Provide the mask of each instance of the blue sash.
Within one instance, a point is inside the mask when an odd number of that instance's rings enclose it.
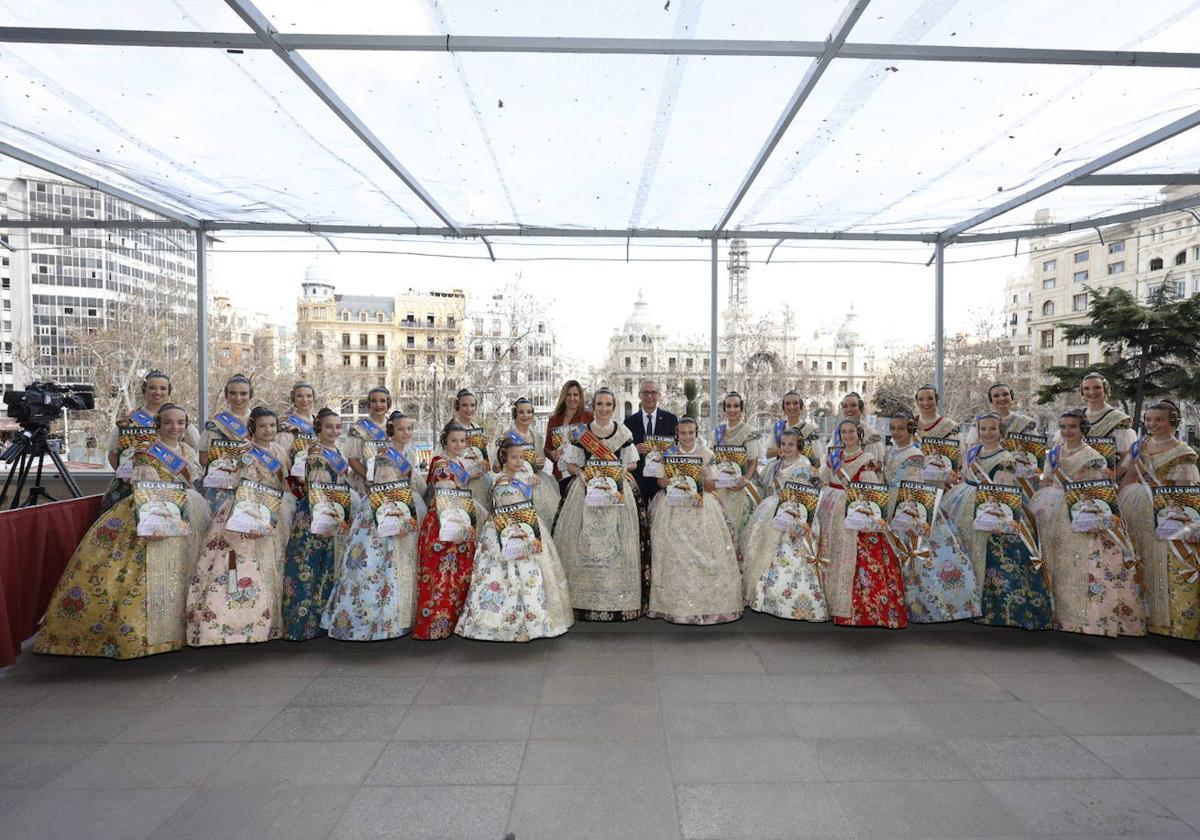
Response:
[[[977,444],[969,449],[967,453],[966,460],[968,466],[974,463],[982,449],[982,444]]]
[[[274,457],[270,452],[256,445],[250,446],[250,454],[272,474],[278,472],[282,466],[279,460]]]
[[[177,475],[185,468],[186,462],[184,458],[172,452],[163,443],[155,443],[147,450],[148,454],[156,459],[166,467],[173,475]]]
[[[129,415],[129,419],[136,424],[142,427],[152,427],[155,422],[154,416],[150,414],[140,407]]]
[[[1060,452],[1062,448],[1061,444],[1052,448],[1047,454],[1048,463],[1052,472],[1058,470],[1060,459]]]
[[[388,446],[380,455],[397,466],[402,473],[407,474],[411,473],[411,465],[404,453],[393,446]]]
[[[324,458],[334,470],[338,474],[344,473],[347,467],[347,462],[337,450],[326,447],[322,447],[321,453]]]
[[[466,468],[456,462],[447,460],[447,468],[459,484],[466,486],[469,482],[469,474]]]
[[[714,431],[715,440],[717,445],[722,445],[727,433],[727,424],[722,423],[718,425]]]
[[[1130,451],[1130,456],[1132,461],[1139,461],[1143,438],[1137,438],[1131,446]]]
[[[232,439],[238,439],[245,440],[247,436],[248,431],[245,425],[228,411],[222,411],[215,415],[214,419],[214,423],[219,431]]]
[[[356,425],[374,441],[383,441],[386,437],[385,431],[368,418],[362,418]]]
[[[774,428],[774,438],[777,445],[781,443],[782,435],[786,428],[787,421],[786,418],[776,422]]]
[[[516,487],[523,495],[527,499],[531,499],[533,494],[533,486],[512,477],[511,482],[512,486]]]
[[[294,414],[289,414],[285,420],[285,423],[295,429],[299,434],[307,436],[315,436],[315,432],[312,424],[306,421]]]
[[[843,457],[843,449],[839,447],[830,448],[829,457],[829,461],[832,471],[836,472],[841,468]]]

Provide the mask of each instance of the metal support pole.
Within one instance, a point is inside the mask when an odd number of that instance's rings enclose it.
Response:
[[[944,352],[945,348],[944,313],[944,243],[940,238],[935,245],[935,309],[934,313],[935,335],[934,351],[935,355],[935,365],[934,384],[939,395],[944,394]]]
[[[709,389],[710,403],[709,422],[710,430],[715,430],[718,422],[718,387],[717,383],[718,369],[718,240],[714,237],[711,241],[711,263],[710,336],[710,385]]]
[[[196,271],[196,299],[197,347],[196,362],[198,392],[197,397],[198,423],[204,423],[208,417],[208,408],[207,391],[209,382],[208,361],[207,285],[206,223],[201,222],[195,231],[196,251],[195,263]]]

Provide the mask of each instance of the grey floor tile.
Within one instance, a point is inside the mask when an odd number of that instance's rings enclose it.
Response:
[[[970,646],[959,649],[958,653],[986,673],[1031,673],[1064,674],[1086,671],[1083,665],[1065,654],[1052,649],[1049,644],[1039,644],[1026,647]]]
[[[1200,699],[1200,683],[1176,683],[1176,687],[1187,694]]]
[[[460,646],[447,652],[442,658],[434,673],[439,676],[541,675],[545,670],[549,648],[541,645],[509,645],[480,643],[469,646]]]
[[[929,674],[913,675],[885,674],[880,676],[896,700],[916,702],[947,701],[996,701],[1013,700],[1014,696],[1000,684],[995,676],[982,673],[954,673],[950,674]]]
[[[119,735],[144,716],[144,710],[127,708],[48,707],[39,705],[25,709],[15,709],[0,717],[0,742],[107,742]]]
[[[836,649],[817,649],[811,650],[806,647],[802,649],[771,649],[758,651],[758,655],[767,673],[774,674],[840,674],[866,671],[868,656],[862,653]]]
[[[734,840],[738,838],[761,838],[765,840],[790,840],[794,838],[847,836],[851,834],[850,824],[844,812],[832,795],[829,786],[821,784],[759,784],[679,785],[678,790],[678,809],[684,840]]]
[[[280,708],[273,706],[240,706],[234,707],[180,706],[168,703],[141,716],[136,723],[115,737],[114,742],[238,742],[249,741],[280,712]]]
[[[311,653],[283,652],[240,652],[235,654],[225,655],[204,669],[200,678],[239,678],[243,676],[262,678],[279,676],[310,677],[321,675],[340,657],[334,652]]]
[[[1200,735],[1125,735],[1121,736],[1078,736],[1076,740],[1111,767],[1120,775],[1127,778],[1187,778],[1200,779]]]
[[[408,706],[305,706],[293,705],[281,711],[254,736],[255,741],[382,741],[392,737],[407,712]]]
[[[654,675],[610,675],[549,675],[544,678],[538,702],[545,704],[659,704],[659,691]]]
[[[564,740],[633,740],[645,738],[660,739],[665,736],[659,706],[644,704],[568,705],[564,704],[544,704],[537,707],[529,737],[535,739]]]
[[[429,678],[413,702],[421,704],[468,704],[473,705],[496,704],[536,704],[543,678],[539,675],[496,675],[483,679],[467,676],[435,676]]]
[[[156,743],[152,744],[106,744],[52,781],[49,786],[56,789],[71,788],[132,789],[141,788],[178,788],[199,786],[230,761],[241,747],[236,743],[190,743],[186,745]]]
[[[18,786],[39,787],[61,775],[100,748],[99,743],[9,743],[0,748],[0,789]]]
[[[831,703],[799,703],[786,706],[789,718],[796,733],[804,737],[829,738],[855,738],[917,736],[929,736],[935,734],[922,719],[916,704],[886,703]]]
[[[831,794],[841,807],[857,837],[963,838],[1011,835],[1016,824],[1014,814],[978,781],[891,781],[887,782],[844,782],[827,785]]]
[[[63,680],[59,690],[42,701],[38,706],[45,707],[95,708],[102,707],[125,708],[153,708],[175,697],[191,683],[191,678],[177,678],[173,676],[136,679],[108,678],[103,679]]]
[[[657,678],[659,694],[664,705],[680,703],[779,703],[781,698],[773,677],[766,675],[720,675],[660,674]]]
[[[608,651],[571,648],[553,651],[547,661],[545,674],[550,675],[568,675],[577,676],[600,675],[650,675],[654,673],[654,656],[649,647],[640,649],[628,649]]]
[[[703,675],[732,674],[766,674],[765,670],[757,655],[749,646],[744,645],[735,650],[725,649],[708,650],[703,647],[656,648],[653,652],[654,671],[659,674],[699,674]]]
[[[17,807],[25,804],[40,790],[41,786],[32,782],[17,786],[20,782],[14,783],[0,782],[0,817]]]
[[[805,674],[773,675],[769,679],[782,701],[790,703],[880,702],[887,703],[896,701],[896,696],[889,687],[884,675],[860,673],[841,674]]]
[[[1111,778],[1116,775],[1109,767],[1070,738],[1065,737],[1027,737],[959,738],[948,739],[947,743],[962,764],[966,766],[976,778],[989,780],[1018,779],[1068,779]]]
[[[321,785],[270,788],[250,787],[242,789],[199,789],[153,833],[152,840],[314,840],[325,840],[355,793],[355,788]]]
[[[1200,798],[1197,794],[1197,785],[1195,779],[1156,779],[1154,780],[1138,780],[1133,783],[1160,804],[1164,806],[1194,829],[1200,831]]]
[[[1034,835],[1074,835],[1090,837],[1139,834],[1168,836],[1181,833],[1185,836],[1193,833],[1178,817],[1126,780],[1075,780],[1055,781],[1041,780],[1037,781],[991,781],[983,783],[989,792],[1008,807],[1026,831]]]
[[[780,704],[732,703],[727,704],[671,703],[662,706],[662,716],[666,734],[670,737],[716,737],[763,736],[786,737],[794,732],[786,706]]]
[[[140,840],[146,838],[190,796],[192,790],[42,790],[33,794],[24,804],[0,815],[0,837],[15,838],[22,840],[60,840],[65,837],[85,837],[89,840]]]
[[[422,676],[400,677],[353,676],[349,677],[316,677],[292,700],[292,705],[303,706],[388,706],[407,705],[413,701],[429,678]]]
[[[6,714],[12,714],[13,708],[32,706],[46,699],[59,691],[62,687],[61,683],[52,679],[47,679],[16,677],[2,677],[0,681],[0,708],[6,708]]]
[[[1143,645],[1135,649],[1119,653],[1117,655],[1139,668],[1164,681],[1186,683],[1200,682],[1200,661]]]
[[[800,738],[776,737],[701,738],[674,738],[669,740],[668,747],[672,777],[676,784],[775,782],[819,782],[825,779],[808,745]]]
[[[357,785],[362,783],[384,748],[385,742],[254,742],[246,744],[217,772],[208,778],[206,788],[233,788],[251,786]]]
[[[518,788],[508,828],[519,840],[628,840],[632,838],[670,840],[680,837],[673,792],[670,784],[640,784],[636,785],[523,785]]]
[[[1060,675],[1038,673],[999,673],[991,676],[1018,698],[1027,702],[1070,701],[1075,700],[1117,702],[1184,699],[1186,695],[1177,688],[1146,673],[1122,674],[1118,679],[1108,675],[1080,672]]]
[[[651,635],[652,649],[656,652],[683,651],[707,651],[715,653],[745,653],[752,652],[746,634],[740,633],[718,626],[691,627],[689,633],[685,625],[684,632],[658,632]],[[663,623],[655,626],[663,629],[680,627]]]
[[[393,737],[397,740],[472,740],[523,740],[528,737],[534,712],[535,705],[490,705],[415,705],[411,706]]]
[[[908,704],[924,723],[931,734],[943,737],[1061,735],[1060,729],[1029,705],[1018,701],[986,701],[980,702],[945,701]]]
[[[873,673],[922,675],[935,674],[978,673],[980,668],[956,651],[940,647],[923,647],[913,648],[906,647],[896,650],[869,651],[862,653],[863,665],[862,670]]]
[[[526,743],[519,741],[486,741],[464,742],[434,741],[407,741],[388,744],[366,780],[367,785],[403,786],[418,785],[483,785],[516,784]]]
[[[467,840],[495,840],[503,837],[515,788],[504,786],[422,786],[418,787],[366,787],[357,792],[330,835],[330,840],[444,840],[452,838]]]
[[[173,704],[184,706],[283,706],[292,701],[314,679],[310,677],[280,676],[276,677],[258,677],[246,676],[233,679],[198,679],[192,681],[172,700]]]
[[[585,623],[576,623],[571,632],[550,641],[551,661],[564,654],[649,652],[652,648],[654,635],[648,632],[629,633],[621,632],[588,631]]]
[[[1043,716],[1070,735],[1121,735],[1192,734],[1197,730],[1194,716],[1188,707],[1195,705],[1188,701],[1140,701],[1071,700],[1035,702],[1030,704]]]
[[[878,738],[860,739],[838,738],[829,739],[805,738],[808,743],[825,778],[831,781],[860,781],[960,779],[970,778],[969,772],[944,742],[933,738]]]
[[[333,661],[320,675],[327,677],[368,676],[381,677],[430,675],[435,671],[445,654],[439,650],[411,646],[403,650],[369,650],[362,652],[350,651],[338,652]]]
[[[669,784],[671,780],[666,744],[662,741],[542,741],[532,740],[528,742],[520,777],[520,785],[587,785],[619,783],[635,785]]]

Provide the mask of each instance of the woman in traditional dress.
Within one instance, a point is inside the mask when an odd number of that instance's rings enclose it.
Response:
[[[964,480],[945,494],[942,507],[947,518],[954,523],[960,540],[968,552],[979,588],[980,614],[977,623],[1037,630],[1051,629],[1053,625],[1053,608],[1050,584],[1036,544],[1035,530],[1027,520],[1021,527],[1021,533],[1010,532],[1003,525],[984,531],[975,527],[977,488],[990,484],[1018,488],[1015,455],[1002,446],[1003,420],[998,414],[990,412],[975,418],[976,436],[980,442],[965,452]],[[1019,517],[1027,516],[1022,510],[1012,512]]]
[[[819,554],[826,567],[825,591],[830,613],[837,624],[844,625],[901,628],[908,626],[902,570],[884,531],[855,531],[846,529],[846,488],[850,482],[881,482],[881,469],[863,443],[866,433],[856,420],[845,419],[839,422],[836,433],[842,447],[829,452],[821,471],[821,478],[824,485],[818,510],[821,534]]]
[[[1085,411],[1089,426],[1088,435],[1093,438],[1102,437],[1111,437],[1114,441],[1118,462],[1126,457],[1137,436],[1132,427],[1132,420],[1128,415],[1109,404],[1111,389],[1108,380],[1098,372],[1091,372],[1081,380],[1080,393],[1085,403]],[[1114,472],[1110,477],[1116,477]]]
[[[304,492],[297,504],[285,560],[283,581],[282,632],[284,638],[294,641],[306,640],[325,634],[319,623],[336,577],[337,563],[343,555],[347,541],[347,528],[335,527],[333,533],[326,535],[312,533],[313,513],[308,486],[315,482],[345,485],[350,496],[349,513],[355,509],[357,498],[348,485],[348,465],[337,447],[341,429],[341,417],[331,409],[323,408],[317,413],[317,440],[306,455]]]
[[[557,483],[546,479],[543,469],[546,463],[544,452],[545,442],[542,435],[532,426],[534,419],[534,406],[528,398],[521,397],[515,401],[512,407],[513,425],[491,446],[490,459],[494,470],[499,471],[502,465],[499,459],[499,445],[507,440],[521,446],[526,460],[526,477],[522,480],[533,487],[533,499],[539,516],[548,523],[552,525],[560,503]]]
[[[416,505],[425,482],[414,483],[415,468],[409,456],[413,421],[400,412],[393,412],[384,422],[389,445],[374,458],[369,482],[357,506],[346,547],[320,624],[332,638],[347,641],[372,641],[400,637],[412,631],[417,593],[416,575],[418,526],[424,515],[424,505]],[[380,535],[374,495],[403,489],[382,486],[406,481],[413,504],[411,509],[400,507],[400,533]]]
[[[736,545],[750,516],[759,500],[749,480],[757,473],[763,445],[761,435],[744,422],[744,399],[739,393],[731,392],[722,400],[722,410],[726,420],[713,430],[715,472],[718,478],[715,493],[724,508]]]
[[[1144,415],[1146,434],[1125,456],[1118,474],[1124,484],[1117,498],[1122,516],[1129,528],[1140,563],[1147,606],[1147,631],[1152,633],[1200,641],[1200,580],[1195,559],[1198,549],[1196,528],[1192,527],[1188,535],[1193,541],[1182,540],[1175,544],[1156,536],[1157,525],[1152,493],[1153,487],[1200,485],[1196,452],[1175,436],[1181,419],[1178,407],[1170,400],[1160,400],[1147,408]]]
[[[1001,418],[1002,431],[1004,436],[1012,434],[1034,434],[1037,430],[1037,422],[1035,418],[1018,412],[1014,410],[1015,395],[1011,387],[1005,383],[995,383],[987,390],[987,399],[992,411]],[[964,449],[979,443],[977,427],[970,430],[964,443]]]
[[[824,456],[824,448],[819,427],[805,417],[805,408],[803,399],[797,391],[791,390],[784,394],[782,401],[784,417],[774,424],[772,440],[767,443],[765,458],[777,458],[780,453],[781,440],[784,432],[791,429],[797,430],[800,434],[801,450],[810,449],[810,458],[813,469],[819,469]],[[764,495],[769,495],[771,489],[767,487]]]
[[[470,468],[480,461],[467,454],[467,429],[452,419],[442,430],[439,440],[441,451],[431,459],[427,475],[428,511],[421,524],[418,540],[418,596],[413,638],[431,640],[444,639],[453,634],[466,598],[477,548],[476,536],[479,524],[488,514],[474,505],[474,493],[469,486]],[[454,493],[471,492],[470,499],[454,499]]]
[[[946,622],[976,617],[980,614],[978,589],[974,569],[950,523],[939,508],[935,513],[930,532],[915,540],[902,533],[897,533],[897,540],[908,540],[914,554],[904,565],[904,588],[909,620],[920,623]],[[891,492],[891,510],[896,511],[900,482],[916,482],[935,485],[944,491],[949,477],[938,460],[930,466],[915,438],[919,423],[909,412],[898,412],[891,420],[892,445],[888,448],[884,470]]]
[[[821,622],[829,618],[824,592],[818,551],[819,525],[814,516],[811,528],[806,524],[810,511],[797,509],[796,501],[782,501],[789,493],[786,484],[795,483],[812,486],[816,482],[811,462],[800,452],[805,433],[795,428],[788,428],[779,436],[778,456],[765,467],[764,485],[767,496],[756,508],[743,532],[741,550],[744,564],[743,577],[744,604],[752,610],[787,619]]]
[[[349,477],[350,484],[360,496],[364,493],[370,480],[368,473],[368,462],[373,459],[375,448],[383,446],[388,436],[386,430],[388,413],[392,403],[390,393],[386,387],[378,386],[370,389],[367,396],[368,416],[357,421],[350,427],[344,446],[344,454],[351,470]]]
[[[188,645],[197,646],[265,642],[280,635],[283,566],[295,508],[295,498],[287,491],[286,478],[290,465],[289,457],[277,441],[277,416],[272,410],[260,406],[252,410],[248,422],[252,445],[237,476],[238,485],[247,480],[263,484],[282,493],[275,527],[268,533],[244,533],[226,530],[237,494],[224,502],[212,520],[190,581],[187,603]]]
[[[585,425],[581,433],[568,442],[559,464],[578,480],[572,482],[553,533],[566,574],[576,619],[588,621],[635,621],[642,613],[643,601],[648,592],[648,582],[641,558],[638,507],[634,493],[636,485],[628,471],[639,461],[629,428],[614,420],[615,396],[611,390],[602,387],[593,396],[594,419]]]
[[[307,382],[300,381],[293,384],[290,395],[291,409],[287,416],[280,419],[277,441],[291,460],[297,456],[299,448],[296,443],[296,438],[315,438],[315,388]],[[308,445],[302,440],[300,445],[307,454]]]
[[[250,403],[254,390],[250,379],[242,374],[237,374],[227,380],[224,389],[225,407],[206,422],[204,432],[201,438],[199,452],[201,464],[205,467],[204,494],[213,515],[232,497],[238,462],[248,449]],[[228,451],[228,456],[213,460],[210,450],[213,440],[228,441],[237,445]]]
[[[185,501],[189,532],[186,536],[159,538],[139,537],[137,515],[132,495],[118,502],[92,525],[76,549],[51,597],[33,650],[39,653],[129,659],[183,648],[186,637],[185,612],[189,575],[208,523],[208,510],[202,496],[189,487],[200,470],[195,450],[184,441],[189,418],[183,409],[170,403],[161,406],[157,415],[158,439],[134,455],[132,480],[183,482],[189,485]]]
[[[671,623],[706,625],[736,621],[742,614],[742,583],[736,548],[719,501],[713,493],[712,454],[698,439],[698,425],[695,419],[686,416],[679,419],[676,429],[676,443],[663,454],[671,471],[670,458],[677,457],[696,459],[694,474],[659,477],[658,484],[666,490],[656,495],[650,504],[652,562],[653,571],[647,617],[663,619]]]
[[[496,454],[500,469],[493,485],[491,512],[482,529],[468,591],[455,633],[461,637],[500,642],[522,642],[561,635],[574,623],[566,577],[546,520],[540,514],[535,504],[536,490],[528,481],[529,473],[524,444],[510,439],[501,439]]]
[[[110,434],[106,445],[108,462],[116,472],[101,500],[99,511],[101,515],[131,493],[129,474],[134,447],[123,448],[119,429],[124,426],[141,427],[152,431],[155,427],[155,418],[162,406],[168,403],[173,388],[169,375],[157,370],[153,370],[145,375],[141,384],[142,402],[140,406],[118,420]],[[189,424],[183,440],[194,449],[198,448],[199,436],[194,427]]]
[[[940,396],[936,388],[932,385],[926,384],[917,389],[914,398],[918,410],[917,425],[917,439],[931,438],[936,439],[955,438],[959,437],[959,423],[941,414],[939,408]]]
[[[1082,440],[1090,431],[1085,412],[1075,408],[1059,418],[1059,432],[1062,442],[1048,453],[1042,486],[1033,498],[1031,505],[1037,519],[1043,558],[1051,577],[1056,629],[1095,635],[1145,635],[1145,616],[1140,577],[1125,525],[1120,522],[1105,530],[1085,533],[1072,530],[1071,510],[1065,499],[1064,487],[1067,483],[1108,478],[1104,457]]]
[[[560,500],[565,500],[572,476],[562,468],[561,459],[569,442],[564,435],[563,428],[569,426],[590,423],[594,415],[584,407],[583,389],[578,381],[572,379],[563,383],[557,403],[547,422],[547,433],[543,452],[553,463],[553,473],[559,484]]]
[[[865,415],[866,405],[861,395],[856,392],[850,392],[842,400],[840,404],[841,416],[831,435],[829,444],[830,448],[841,446],[840,435],[841,420],[850,420],[857,423],[863,433],[862,447],[869,453],[876,464],[881,467],[885,456],[883,437],[871,427]]]
[[[457,392],[454,401],[455,414],[451,422],[464,427],[466,438],[466,445],[462,458],[470,477],[468,488],[472,493],[476,508],[481,518],[486,515],[490,505],[490,495],[491,473],[485,432],[476,420],[477,406],[477,397],[467,389],[462,389]]]

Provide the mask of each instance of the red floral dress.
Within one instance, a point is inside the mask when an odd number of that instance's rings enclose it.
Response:
[[[427,481],[431,499],[428,511],[419,529],[417,578],[418,594],[413,638],[433,640],[447,638],[453,634],[470,585],[476,547],[476,542],[451,543],[439,541],[440,521],[435,504],[432,500],[435,483],[450,478],[447,459],[436,455],[430,463]]]
[[[835,624],[853,626],[873,626],[897,629],[907,627],[908,619],[901,565],[885,535],[880,532],[857,532],[856,562],[852,588],[852,614],[848,617],[834,616]],[[863,480],[860,476],[865,469],[861,468],[852,476],[852,480]]]

